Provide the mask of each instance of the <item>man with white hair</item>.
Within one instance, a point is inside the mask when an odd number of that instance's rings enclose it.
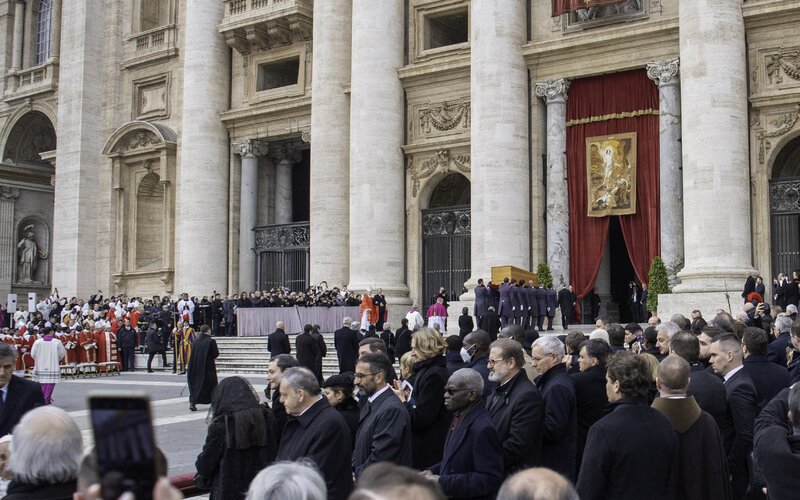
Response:
[[[83,446],[80,429],[66,412],[54,406],[44,406],[32,410],[25,415],[14,430],[10,457],[8,467],[14,473],[14,478],[9,486],[6,500],[71,498],[76,489],[76,479],[83,451]]]
[[[590,332],[589,339],[597,339],[605,341],[606,343],[610,345],[610,340],[608,332],[604,329],[598,328]]]
[[[792,320],[788,316],[782,315],[777,317],[773,324],[773,334],[777,338],[769,344],[767,356],[769,360],[782,366],[787,366],[787,349],[792,346],[791,339]]]
[[[334,343],[337,355],[339,368],[339,373],[354,372],[356,360],[358,356],[358,346],[359,340],[356,332],[350,329],[352,321],[350,317],[343,317],[343,327],[334,332]]]
[[[321,475],[310,461],[303,460],[296,462],[290,462],[286,461],[278,462],[262,470],[252,481],[245,500],[281,500],[289,498],[301,498],[307,500],[325,500],[327,496],[325,481]]]
[[[656,340],[656,345],[661,355],[659,362],[665,358],[670,352],[670,340],[677,332],[681,331],[680,326],[676,323],[670,321],[657,325],[656,328],[657,335]]]
[[[786,308],[786,313],[792,320],[793,321],[797,319],[797,315],[798,311],[797,306],[794,304],[788,304]]]
[[[543,465],[562,474],[571,480],[575,480],[577,437],[577,415],[575,389],[566,367],[562,361],[565,354],[565,345],[555,336],[542,336],[533,343],[531,353],[533,367],[541,374],[535,381],[545,405],[543,432]]]

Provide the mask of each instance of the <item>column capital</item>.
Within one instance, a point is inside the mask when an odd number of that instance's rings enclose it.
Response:
[[[276,163],[284,162],[288,162],[293,164],[299,162],[301,158],[297,148],[295,144],[289,142],[275,145],[270,148],[269,155],[270,159]]]
[[[20,193],[19,189],[16,187],[0,185],[0,201],[12,201],[19,197]]]
[[[646,64],[648,77],[660,86],[669,85],[677,85],[679,77],[679,58],[650,62]]]
[[[557,102],[566,102],[567,98],[567,92],[571,82],[570,80],[563,78],[535,82],[535,93],[538,98],[543,98],[546,103]]]
[[[233,152],[242,157],[252,157],[265,156],[269,151],[269,146],[267,141],[259,139],[250,139],[242,142],[233,144]]]

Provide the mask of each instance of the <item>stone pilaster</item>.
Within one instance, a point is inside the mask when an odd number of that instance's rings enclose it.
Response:
[[[7,294],[11,292],[11,283],[13,279],[17,257],[15,235],[14,212],[16,199],[20,196],[19,188],[0,185],[0,296],[5,304],[5,298]]]
[[[185,11],[182,126],[179,184],[177,203],[177,239],[176,271],[177,291],[193,295],[206,293],[210,290],[225,290],[227,283],[227,256],[229,153],[230,148],[227,131],[218,115],[228,109],[229,91],[229,74],[225,71],[209,71],[209,68],[229,68],[230,51],[217,27],[223,18],[224,3],[213,1],[187,2]]]
[[[254,251],[255,243],[255,235],[253,228],[257,225],[258,205],[258,157],[267,154],[268,146],[265,141],[252,139],[233,145],[234,153],[241,157],[241,180],[240,203],[239,232],[239,290],[254,290],[256,283],[256,256]]]
[[[313,257],[310,272],[310,283],[316,283],[325,280],[332,286],[340,286],[349,280],[349,263],[348,246],[350,231],[349,225],[341,222],[349,220],[349,162],[350,110],[349,101],[343,89],[350,81],[352,18],[352,0],[340,0],[334,2],[319,1],[314,3],[313,44],[313,67],[311,119],[311,128],[314,132],[314,142],[311,149],[310,170],[310,252]]]
[[[679,59],[674,59],[652,62],[647,65],[648,76],[657,83],[659,89],[660,139],[660,226],[661,256],[665,263],[668,272],[671,288],[678,283],[677,274],[683,266],[684,261],[683,238],[683,191],[682,174],[681,125]]]
[[[106,41],[104,23],[96,21],[105,18],[106,0],[71,0],[62,4],[62,54],[60,58],[57,127],[57,168],[55,178],[53,244],[53,285],[65,296],[87,296],[98,289],[98,279],[104,279],[108,270],[96,269],[97,227],[100,218],[109,216],[98,212],[99,169],[108,161],[102,155],[105,137],[102,125],[103,79],[98,77],[98,61],[102,61]]]
[[[388,301],[408,303],[408,288],[405,282],[405,235],[404,198],[400,186],[404,186],[405,162],[401,147],[404,141],[404,91],[396,71],[404,65],[404,0],[353,0],[352,15],[352,38],[350,140],[350,248],[350,273],[349,288],[359,290],[383,288]],[[314,129],[315,137],[322,132],[318,129]]]
[[[547,261],[555,283],[569,283],[569,212],[566,165],[566,105],[569,80],[557,79],[535,83],[535,95],[544,99],[547,106],[547,179],[546,209],[547,231]]]
[[[679,14],[681,81],[685,264],[678,277],[682,282],[673,289],[674,295],[659,298],[659,314],[666,315],[676,312],[687,313],[695,307],[708,314],[718,307],[728,308],[724,293],[726,289],[738,289],[747,272],[751,272],[750,178],[749,174],[747,76],[744,25],[741,0],[697,0],[690,2],[682,2]]]
[[[50,60],[57,63],[59,59],[60,53],[61,23],[62,0],[54,0],[52,9],[52,17],[51,21],[52,25],[51,33],[50,52]]]
[[[489,279],[492,266],[511,265],[526,269],[530,269],[530,225],[528,125],[528,73],[521,47],[527,41],[525,1],[473,0],[471,11],[471,204],[478,209],[472,211],[471,254],[472,275],[467,286],[472,290],[479,278]]]
[[[11,66],[11,71],[19,71],[22,67],[23,42],[24,28],[24,19],[25,3],[21,1],[16,1],[14,4],[14,11],[13,40]]]

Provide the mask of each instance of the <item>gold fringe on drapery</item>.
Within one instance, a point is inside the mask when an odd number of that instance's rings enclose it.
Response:
[[[592,123],[618,119],[629,118],[650,115],[659,115],[659,110],[649,109],[642,110],[637,110],[629,112],[616,113],[596,116],[578,119],[569,120],[566,125],[569,126]]]

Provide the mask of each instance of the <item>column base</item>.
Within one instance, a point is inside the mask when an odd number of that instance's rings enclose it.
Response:
[[[743,302],[740,296],[740,290],[729,291],[727,298],[724,291],[706,292],[682,292],[663,295],[659,296],[658,315],[662,322],[668,321],[675,314],[681,314],[687,318],[691,318],[691,312],[698,309],[707,321],[715,317],[719,308],[734,315],[741,309]]]
[[[738,296],[742,289],[748,273],[758,273],[755,269],[750,267],[732,268],[709,268],[705,267],[701,269],[691,269],[685,268],[678,273],[677,277],[681,282],[673,288],[673,293],[729,292]]]

